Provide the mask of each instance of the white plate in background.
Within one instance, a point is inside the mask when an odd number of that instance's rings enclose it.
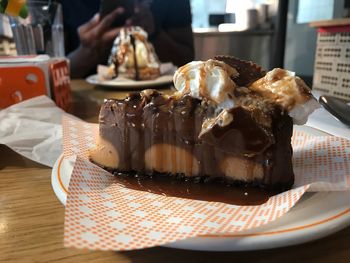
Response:
[[[138,81],[130,79],[124,78],[119,77],[111,80],[104,80],[102,81],[98,79],[98,75],[94,74],[86,78],[86,81],[91,84],[96,85],[112,88],[125,89],[133,89],[150,88],[154,87],[168,84],[172,84],[173,80],[173,76],[172,74],[168,75],[163,75],[154,80],[142,80]]]

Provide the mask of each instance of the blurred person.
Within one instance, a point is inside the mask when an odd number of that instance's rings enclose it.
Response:
[[[118,8],[113,11],[101,19],[99,14],[100,0],[60,0],[63,10],[66,48],[67,56],[70,60],[71,65],[71,74],[72,78],[81,78],[96,72],[96,66],[99,64],[107,64],[108,57],[110,53],[113,42],[121,28],[112,28],[111,26],[114,20],[124,12],[124,8]],[[142,27],[147,32],[159,58],[163,62],[172,62],[179,67],[194,59],[193,35],[191,25],[191,13],[189,0],[140,0],[135,3],[134,15],[126,21],[125,26],[133,25]]]
[[[0,14],[0,56],[16,55],[16,48],[13,39],[9,19],[7,16]]]

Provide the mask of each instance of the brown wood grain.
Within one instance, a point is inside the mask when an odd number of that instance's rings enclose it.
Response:
[[[0,145],[0,262],[248,262],[267,262],[271,263],[300,262],[350,262],[350,227],[326,238],[309,243],[296,246],[277,249],[247,252],[204,252],[181,250],[158,247],[148,249],[118,253],[114,252],[103,252],[72,249],[63,247],[63,234],[64,208],[56,197],[51,187],[51,168],[37,164],[20,156],[4,145]],[[96,121],[99,103],[106,97],[111,96],[120,97],[125,96],[127,92],[119,92],[96,89],[82,81],[73,81],[75,110],[77,114],[87,120]]]

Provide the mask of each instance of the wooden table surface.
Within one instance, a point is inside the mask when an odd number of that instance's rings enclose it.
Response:
[[[181,262],[267,262],[271,263],[302,262],[350,262],[350,227],[328,237],[310,243],[284,248],[245,252],[204,252],[181,250],[159,247],[149,249],[118,253],[81,250],[64,248],[63,243],[64,208],[55,195],[51,187],[51,168],[43,166],[22,157],[3,145],[0,145],[0,262]],[[83,81],[73,81],[72,86],[74,93],[74,109],[78,116],[89,121],[96,121],[99,105],[104,97],[119,97],[124,96],[126,92],[113,92],[109,90],[99,89],[87,84]]]

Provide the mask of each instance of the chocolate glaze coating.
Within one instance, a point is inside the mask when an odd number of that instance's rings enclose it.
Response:
[[[100,124],[100,136],[114,145],[118,152],[120,161],[118,168],[112,172],[125,172],[134,171],[147,174],[157,172],[145,169],[145,152],[154,144],[168,144],[180,147],[193,155],[198,162],[199,171],[196,177],[221,177],[230,180],[219,167],[220,162],[229,156],[258,163],[263,166],[263,178],[257,183],[260,187],[280,190],[290,188],[294,181],[294,177],[291,159],[292,154],[291,139],[293,124],[292,119],[278,106],[265,105],[263,98],[254,98],[260,102],[253,105],[248,104],[247,96],[256,96],[253,94],[247,93],[238,98],[236,107],[229,111],[233,116],[233,121],[228,126],[222,127],[216,124],[209,132],[199,138],[204,120],[214,116],[214,109],[208,102],[186,95],[179,98],[164,96],[155,91],[150,91],[146,93],[133,93],[123,100],[107,99],[101,109],[99,120]]]

